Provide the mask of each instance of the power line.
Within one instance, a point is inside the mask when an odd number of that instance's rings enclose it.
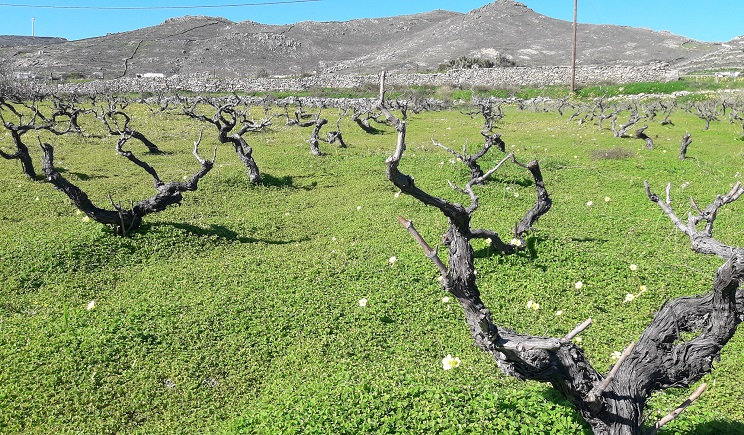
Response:
[[[153,10],[196,9],[221,8],[229,8],[253,6],[273,5],[318,2],[323,0],[279,0],[275,1],[266,1],[250,3],[210,5],[152,6],[133,7],[129,6],[114,7],[98,6],[81,6],[47,5],[19,4],[0,3],[0,7],[36,8],[53,9],[74,9],[97,10]]]

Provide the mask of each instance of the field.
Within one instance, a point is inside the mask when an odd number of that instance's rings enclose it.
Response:
[[[0,433],[445,433],[590,433],[580,417],[549,385],[513,380],[500,372],[491,358],[475,347],[456,301],[444,302],[437,272],[395,217],[411,218],[430,245],[438,243],[447,223],[440,213],[402,194],[385,178],[385,160],[395,147],[395,131],[384,125],[382,134],[365,134],[346,117],[341,124],[349,149],[321,143],[322,157],[308,154],[308,129],[284,126],[280,119],[266,132],[246,136],[264,176],[264,185],[253,186],[232,148],[219,146],[214,169],[200,182],[198,191],[185,193],[183,205],[146,217],[142,230],[121,238],[97,223],[83,220],[67,198],[47,183],[25,179],[15,161],[0,161]],[[595,322],[582,335],[582,345],[596,368],[608,371],[614,355],[637,338],[666,299],[708,292],[720,260],[691,252],[690,243],[645,195],[644,179],[659,193],[671,182],[675,208],[683,215],[692,195],[703,207],[740,180],[744,155],[739,125],[715,121],[706,132],[702,119],[680,112],[673,114],[674,127],[653,122],[647,131],[657,145],[650,151],[640,139],[617,138],[594,123],[578,124],[555,112],[537,113],[510,107],[496,129],[521,161],[539,159],[554,206],[537,224],[531,254],[501,257],[476,240],[478,284],[498,324],[536,335],[562,336],[589,317]],[[428,192],[453,200],[468,201],[446,183],[465,184],[469,171],[432,142],[432,138],[455,149],[479,147],[481,122],[455,111],[412,114],[408,122],[408,149],[400,167]],[[125,205],[154,194],[150,177],[114,152],[115,137],[41,136],[55,146],[55,165],[99,205],[110,208],[108,195]],[[704,378],[709,391],[661,433],[744,433],[743,337],[740,331],[726,346],[712,373]],[[155,114],[136,106],[136,125],[166,153],[154,156],[130,143],[132,150],[158,170],[164,181],[190,176],[200,167],[190,151],[203,125],[172,113]],[[494,229],[508,240],[511,229],[535,200],[533,181],[523,169],[507,165],[476,190],[482,200],[473,225]],[[714,235],[734,247],[744,244],[741,201],[721,209]],[[676,408],[695,387],[667,391],[651,398],[649,424]],[[694,137],[686,161],[678,160],[680,139],[687,130]],[[214,130],[205,130],[200,152],[207,157],[217,143]],[[462,359],[459,368],[443,371],[441,360],[448,354]],[[483,160],[483,168],[496,164],[504,155],[494,148]],[[27,135],[36,166],[41,168],[35,136]],[[530,300],[540,303],[538,311],[525,307]],[[8,135],[0,138],[0,147],[10,147]],[[639,296],[626,303],[627,293]]]

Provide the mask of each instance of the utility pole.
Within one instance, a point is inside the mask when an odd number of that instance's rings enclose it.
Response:
[[[574,0],[574,9],[573,32],[572,54],[571,65],[571,93],[575,93],[576,69],[576,62],[577,40],[577,12],[578,0]]]

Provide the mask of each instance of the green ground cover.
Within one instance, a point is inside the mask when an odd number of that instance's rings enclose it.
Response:
[[[647,82],[624,84],[610,83],[578,87],[574,98],[578,100],[588,100],[605,95],[609,97],[621,95],[656,94],[670,94],[683,91],[698,93],[713,92],[725,89],[744,89],[744,79],[726,79],[716,80],[713,76],[683,76],[680,80],[667,82]],[[523,99],[546,97],[557,99],[569,94],[569,87],[564,85],[536,86],[517,86],[498,88],[466,88],[423,86],[408,87],[404,88],[391,86],[389,97],[394,98],[413,95],[441,99],[446,101],[457,100],[470,100],[473,96],[507,98],[512,96]],[[291,96],[304,97],[341,98],[376,98],[379,93],[377,84],[369,84],[363,87],[347,89],[327,88],[311,89],[300,91],[249,92],[252,96],[283,98]]]
[[[216,167],[179,206],[148,217],[142,230],[124,239],[75,213],[67,198],[47,184],[24,179],[16,162],[0,162],[0,432],[61,433],[531,433],[575,434],[589,431],[576,413],[550,386],[506,378],[473,344],[458,305],[443,302],[436,271],[396,220],[397,214],[413,220],[424,237],[434,245],[447,225],[439,213],[401,194],[384,177],[384,162],[395,146],[394,130],[368,136],[345,118],[343,125],[348,150],[321,145],[325,157],[310,156],[306,141],[310,130],[275,125],[269,132],[247,136],[266,181],[264,186],[251,185],[232,148],[219,147]],[[479,287],[498,324],[538,335],[561,336],[590,316],[594,321],[581,342],[596,368],[608,370],[614,353],[636,339],[666,299],[707,292],[720,260],[691,253],[688,241],[644,195],[644,179],[660,192],[669,181],[678,211],[687,210],[690,195],[705,205],[740,179],[744,154],[738,126],[717,122],[704,132],[704,122],[692,115],[674,114],[675,126],[652,125],[646,132],[655,139],[656,149],[646,150],[641,140],[616,138],[591,123],[579,125],[553,113],[520,112],[511,106],[497,130],[521,160],[539,159],[554,205],[532,237],[537,255],[501,257],[476,244]],[[463,184],[469,172],[430,140],[457,147],[480,144],[480,122],[454,111],[414,114],[408,125],[408,149],[400,167],[430,193],[460,200],[445,180]],[[114,151],[114,138],[47,137],[56,147],[55,163],[99,205],[108,205],[108,194],[125,204],[153,194],[151,179]],[[686,413],[663,429],[667,433],[744,433],[743,339],[740,331],[725,348],[708,381],[709,389]],[[140,106],[135,122],[167,154],[147,155],[130,142],[132,149],[156,168],[164,180],[180,179],[199,169],[190,149],[202,125],[170,114],[152,115]],[[472,224],[506,233],[534,202],[534,188],[526,171],[506,166],[478,191],[482,202]],[[734,203],[720,211],[715,235],[727,244],[744,245],[740,214],[744,203]],[[651,399],[650,423],[680,404],[692,389],[667,390]],[[678,159],[679,141],[686,130],[694,136],[685,162]],[[441,360],[447,353],[462,359],[460,367],[444,372]],[[216,143],[214,132],[206,129],[202,156]],[[484,168],[503,157],[494,149],[484,160]],[[641,285],[649,289],[629,304],[625,294],[638,293]],[[528,299],[540,303],[540,310],[526,309]],[[0,146],[9,147],[10,138],[0,136]]]

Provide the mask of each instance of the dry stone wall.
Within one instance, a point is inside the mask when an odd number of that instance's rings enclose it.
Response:
[[[320,88],[358,88],[378,83],[377,75],[333,74],[320,74],[306,77],[220,79],[203,76],[156,78],[123,78],[111,80],[100,80],[82,83],[50,85],[53,90],[65,92],[96,93],[111,92],[126,93],[159,92],[165,90],[174,90],[200,92],[265,91],[296,91]],[[408,73],[388,74],[387,83],[399,86],[450,86],[463,88],[476,87],[503,88],[502,87],[564,85],[570,84],[570,67],[511,67],[502,68],[455,70],[443,73],[421,74]],[[582,66],[576,68],[576,80],[579,85],[607,83],[664,82],[679,80],[679,73],[662,63],[640,66]]]

